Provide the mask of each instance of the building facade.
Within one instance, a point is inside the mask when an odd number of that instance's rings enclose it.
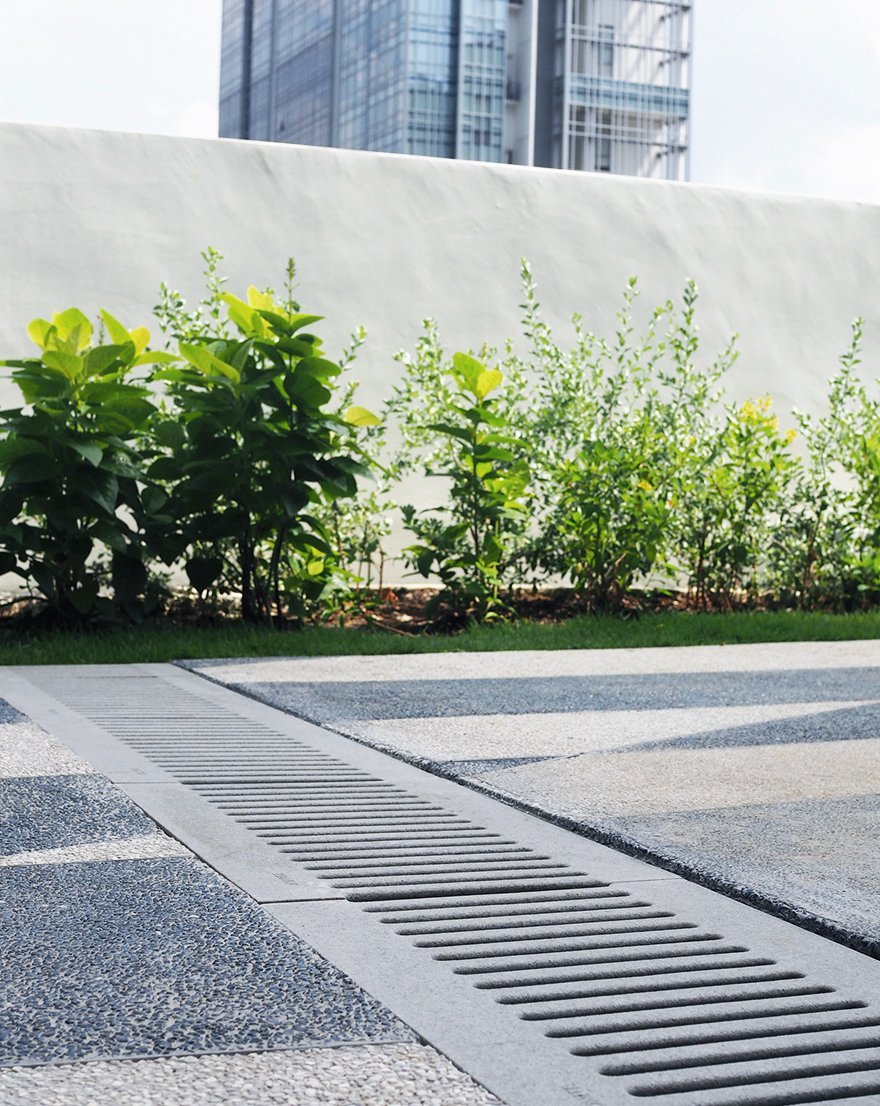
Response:
[[[693,0],[224,0],[220,100],[220,136],[616,173],[675,180],[688,178],[690,66]]]

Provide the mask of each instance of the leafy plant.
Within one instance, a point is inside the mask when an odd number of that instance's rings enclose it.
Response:
[[[767,550],[779,515],[783,511],[788,487],[797,465],[790,450],[795,431],[782,434],[768,395],[756,401],[727,409],[725,421],[715,434],[695,443],[685,481],[687,495],[682,495],[678,513],[678,550],[695,603],[702,608],[713,603],[728,609],[736,592],[754,598],[758,595]]]
[[[448,500],[442,507],[420,512],[410,505],[403,508],[405,525],[418,539],[404,551],[408,563],[424,577],[438,575],[444,587],[439,601],[450,606],[455,614],[469,616],[479,621],[498,614],[510,559],[509,529],[523,525],[527,517],[524,499],[529,477],[527,464],[514,454],[504,420],[490,396],[503,382],[503,374],[467,354],[457,352],[443,373],[451,383],[442,420],[426,427],[444,443],[444,468],[438,470],[425,465],[424,475],[446,477],[449,482]]]
[[[156,373],[168,388],[165,414],[155,427],[155,441],[162,454],[149,467],[150,478],[165,484],[176,528],[165,548],[166,561],[194,549],[184,564],[191,583],[199,592],[218,587],[241,595],[241,615],[248,621],[284,620],[290,614],[302,616],[324,590],[333,567],[333,549],[315,508],[356,493],[356,477],[369,471],[354,438],[354,429],[377,421],[371,413],[354,405],[341,416],[328,409],[341,367],[323,356],[320,340],[308,330],[321,317],[301,313],[292,298],[293,262],[288,265],[288,298],[283,303],[251,286],[246,301],[215,289],[227,312],[227,319],[201,318],[201,332],[187,329],[187,340],[178,343],[183,365]]]
[[[880,401],[871,397],[857,370],[861,363],[862,319],[853,322],[849,347],[841,357],[839,368],[829,385],[828,410],[819,417],[795,412],[807,452],[780,522],[778,538],[771,548],[772,582],[784,597],[791,597],[801,607],[822,604],[839,609],[853,609],[874,603],[880,591]]]
[[[697,364],[699,344],[695,318],[697,291],[692,281],[685,286],[680,310],[670,300],[654,309],[642,333],[637,335],[632,315],[638,290],[635,278],[629,281],[613,338],[609,341],[586,329],[580,316],[574,315],[574,344],[565,348],[541,316],[536,287],[529,265],[523,261],[523,329],[529,347],[526,358],[511,354],[504,367],[515,366],[520,380],[520,409],[511,424],[521,452],[530,457],[535,491],[530,560],[537,574],[570,580],[588,608],[617,609],[636,583],[668,574],[676,500],[687,493],[685,477],[697,434],[702,436],[719,391],[718,381],[736,357],[733,341],[707,368]]]
[[[143,480],[139,440],[156,409],[145,382],[135,374],[139,367],[172,359],[166,354],[148,351],[149,333],[144,327],[129,331],[105,310],[100,315],[110,341],[95,342],[92,324],[82,312],[72,307],[48,319],[34,319],[27,331],[40,350],[40,357],[6,361],[25,405],[0,412],[0,571],[16,573],[31,593],[41,598],[55,619],[66,624],[83,623],[95,617],[135,616],[156,604],[160,592],[147,567],[149,515],[163,508],[164,493]]]

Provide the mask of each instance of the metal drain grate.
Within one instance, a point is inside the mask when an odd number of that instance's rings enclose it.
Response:
[[[652,1102],[678,1106],[794,1106],[799,1103],[880,1101],[880,965],[859,955],[339,737],[164,665],[68,671],[21,669],[0,681],[0,692],[107,772],[173,833],[265,903],[280,917],[510,1104]]]

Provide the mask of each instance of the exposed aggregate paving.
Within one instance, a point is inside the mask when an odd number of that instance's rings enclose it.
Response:
[[[116,787],[99,775],[55,775],[0,779],[0,855],[135,837],[155,832],[156,824],[141,811]]]
[[[272,1053],[204,1056],[155,1060],[96,1062],[31,1069],[0,1070],[0,1101],[6,1106],[138,1106],[322,1106],[496,1106],[500,1101],[429,1047],[412,1044],[308,1049]]]
[[[0,699],[0,779],[77,774],[94,774],[94,769],[49,735],[43,730],[21,716]]]
[[[181,662],[208,678],[432,770],[472,782],[494,794],[806,924],[870,952],[880,953],[880,813],[874,800],[880,792],[880,642],[856,641],[623,650],[600,650]]]
[[[189,858],[193,855],[180,843],[163,833],[151,833],[140,836],[48,849],[26,851],[0,857],[0,867],[42,864],[59,864],[94,861],[150,859],[172,856],[183,856]]]
[[[412,1040],[411,1031],[250,900],[197,861],[162,859],[10,868],[0,871],[0,903],[5,921],[4,975],[12,982],[2,1013],[0,1064],[40,1063],[97,1057],[167,1055],[183,1052],[270,1049],[309,1044]]]

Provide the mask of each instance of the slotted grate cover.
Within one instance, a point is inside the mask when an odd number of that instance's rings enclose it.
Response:
[[[0,680],[0,692],[111,776],[163,825],[259,900],[460,1064],[512,1105],[639,1102],[684,1106],[794,1106],[799,1103],[880,1102],[880,964],[400,762],[167,666],[69,670],[19,669]]]

